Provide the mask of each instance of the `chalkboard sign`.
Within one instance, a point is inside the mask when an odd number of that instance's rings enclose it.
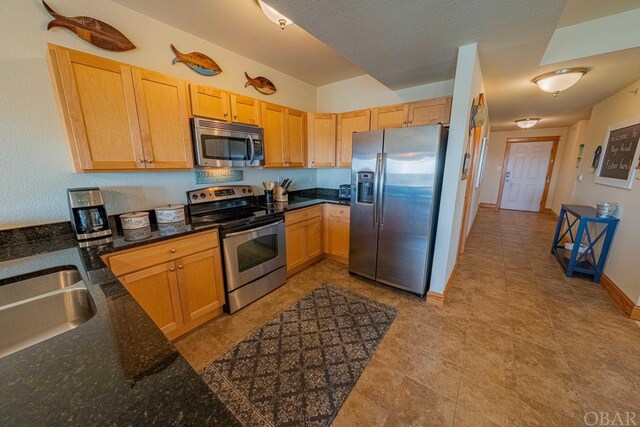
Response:
[[[634,121],[622,123],[609,127],[606,136],[602,158],[595,181],[597,183],[627,188],[631,188],[636,171],[638,154],[640,143],[640,120],[634,120]]]

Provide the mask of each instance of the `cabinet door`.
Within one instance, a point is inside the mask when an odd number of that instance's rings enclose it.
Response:
[[[322,217],[318,217],[305,222],[306,232],[306,246],[307,260],[322,255],[323,251],[322,230]]]
[[[301,265],[307,260],[306,251],[306,221],[292,225],[286,226],[286,248],[287,272]]]
[[[362,110],[353,112],[343,113],[338,115],[337,132],[337,160],[336,158],[337,167],[352,167],[352,137],[354,132],[370,131],[371,110]]]
[[[185,323],[195,320],[223,306],[225,301],[221,259],[219,249],[211,249],[175,261],[177,267],[178,283],[181,301],[182,311]]]
[[[286,109],[286,138],[288,149],[288,162],[287,166],[294,167],[305,167],[307,164],[307,124],[306,113],[301,111],[290,109]]]
[[[182,325],[182,318],[180,300],[174,262],[162,264],[120,277],[121,280],[129,292],[150,317],[164,333],[168,334]]]
[[[375,130],[384,129],[405,127],[407,120],[408,108],[408,104],[401,104],[376,108],[372,110],[371,123],[371,130]]]
[[[210,87],[194,84],[190,84],[190,98],[192,114],[198,116],[221,120],[230,121],[230,101],[229,94],[223,91]]]
[[[451,104],[452,97],[443,97],[409,104],[408,126],[418,126],[436,124],[441,123],[448,124],[450,120]]]
[[[289,156],[289,148],[286,142],[285,115],[285,108],[277,105],[261,102],[262,125],[264,129],[265,167],[286,167]]]
[[[160,73],[141,69],[133,69],[134,85],[146,165],[147,168],[173,169],[193,168],[193,154],[189,124],[189,115],[186,91],[186,82]]]
[[[243,123],[253,125],[260,125],[260,102],[256,99],[239,95],[232,94],[230,95],[231,111],[232,116],[231,121],[239,123]]]
[[[336,129],[336,114],[330,114],[322,113],[314,114],[308,113],[308,141],[309,163],[309,167],[335,167]]]
[[[111,170],[145,168],[144,158],[135,100],[131,68],[123,64],[75,51],[49,46],[49,58],[58,96],[71,144],[76,170]]]
[[[339,217],[329,217],[329,244],[328,253],[341,258],[347,259],[349,255],[349,221]]]

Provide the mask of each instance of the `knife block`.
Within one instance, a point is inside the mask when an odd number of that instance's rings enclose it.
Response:
[[[275,188],[275,201],[278,202],[288,202],[288,194],[284,192],[286,191],[280,186],[278,184]]]

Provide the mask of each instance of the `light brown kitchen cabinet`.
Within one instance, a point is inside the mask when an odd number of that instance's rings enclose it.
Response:
[[[337,150],[336,167],[352,167],[352,138],[354,132],[362,132],[370,130],[371,110],[356,111],[338,114],[337,121]]]
[[[96,56],[49,44],[49,63],[57,98],[65,123],[77,172],[88,171],[155,169],[181,169],[193,167],[193,162],[188,120],[189,110],[185,82],[156,72],[145,70]]]
[[[192,114],[196,116],[205,117],[220,120],[231,121],[230,112],[230,97],[228,93],[209,86],[194,84],[189,84],[190,93],[190,97]]]
[[[306,164],[306,113],[296,110],[286,108],[278,105],[261,102],[261,119],[264,130],[265,146],[265,167],[304,167]]]
[[[336,151],[336,133],[337,115],[325,113],[308,113],[308,166],[314,168],[335,167],[336,161],[335,155]]]
[[[186,82],[157,72],[133,68],[133,80],[146,168],[175,169],[193,168],[193,154],[189,121],[189,112]]]
[[[292,167],[305,167],[307,164],[307,113],[302,111],[287,108],[285,110],[286,138],[288,146],[288,162],[287,166]]]
[[[255,125],[260,125],[260,101],[250,97],[240,95],[232,94],[230,96],[231,120],[233,122]]]
[[[324,250],[323,241],[323,210],[321,205],[292,212],[285,213],[286,233],[287,261],[287,274],[293,274],[322,259]]]
[[[168,338],[174,339],[222,313],[225,299],[222,264],[217,230],[213,230],[116,253],[104,257],[111,270],[116,274],[132,296],[151,318],[158,325]]]
[[[442,97],[418,102],[410,103],[407,118],[407,124],[409,127],[414,126],[419,126],[437,124],[439,123],[448,124],[450,120],[452,97]]]
[[[76,171],[123,170],[134,170],[138,168],[145,168],[144,157],[135,98],[131,67],[120,63],[84,53],[49,44],[48,52],[50,68],[56,95],[65,123],[72,151]]]
[[[428,100],[415,102],[374,108],[372,111],[371,122],[371,130],[406,127],[419,126],[441,123],[448,124],[450,120],[451,104],[452,97],[441,97]]]
[[[347,265],[349,254],[350,206],[326,204],[324,213],[325,225],[325,246],[326,252],[329,258]]]

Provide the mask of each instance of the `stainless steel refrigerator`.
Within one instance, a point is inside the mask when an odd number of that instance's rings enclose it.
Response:
[[[428,289],[438,216],[447,132],[441,125],[361,132],[353,134],[352,191],[350,215],[350,234],[349,271],[373,280],[421,295],[425,294]]]

